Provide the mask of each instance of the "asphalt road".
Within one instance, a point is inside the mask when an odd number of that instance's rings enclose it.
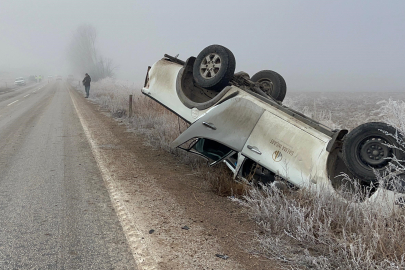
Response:
[[[53,82],[25,86],[10,92],[0,92],[0,269],[137,269],[119,221],[111,203],[110,198],[75,110],[70,96],[63,82]]]

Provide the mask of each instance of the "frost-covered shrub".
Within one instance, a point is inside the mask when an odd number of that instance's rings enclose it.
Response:
[[[398,145],[397,149],[398,148],[402,154],[405,152],[405,102],[401,100],[402,101],[397,101],[390,99],[387,101],[381,101],[377,103],[382,107],[375,111],[376,114],[383,119],[383,121],[387,123],[395,128],[397,132],[394,134],[388,134],[386,135],[394,137]],[[396,191],[403,193],[405,193],[405,161],[403,158],[395,156],[384,174],[377,176],[381,186],[393,188]]]
[[[367,206],[358,204],[355,193],[352,198],[345,202],[327,192],[314,193],[304,189],[294,192],[282,192],[270,186],[263,186],[261,190],[253,187],[243,199],[233,199],[245,207],[250,215],[261,227],[264,232],[256,235],[257,245],[249,252],[255,252],[280,262],[280,266],[291,269],[401,269],[405,267],[404,255],[405,249],[405,217],[402,211],[382,215],[381,206],[371,204]]]

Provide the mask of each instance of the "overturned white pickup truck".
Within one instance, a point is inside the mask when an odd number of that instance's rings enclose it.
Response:
[[[286,83],[278,73],[268,70],[261,71],[251,77],[243,72],[235,73],[235,59],[231,51],[221,45],[211,45],[203,50],[197,57],[190,57],[184,62],[174,57],[167,55],[149,68],[142,92],[179,116],[192,125],[172,143],[172,147],[178,147],[211,160],[213,165],[223,162],[232,170],[235,179],[251,177],[254,181],[271,182],[278,176],[297,187],[318,187],[335,188],[341,184],[342,178],[338,176],[343,172],[352,177],[358,179],[364,186],[377,185],[375,172],[384,172],[394,156],[403,160],[403,152],[394,146],[398,145],[396,139],[388,134],[395,134],[395,129],[385,123],[373,122],[361,125],[350,132],[346,130],[333,130],[281,104],[286,94]],[[377,187],[372,198],[382,192],[387,195],[388,190],[381,191]]]

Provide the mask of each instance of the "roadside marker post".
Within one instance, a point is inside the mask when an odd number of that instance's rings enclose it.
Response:
[[[133,95],[129,95],[129,117],[132,117],[132,105]]]

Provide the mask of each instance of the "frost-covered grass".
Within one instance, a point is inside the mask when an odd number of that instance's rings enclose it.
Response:
[[[252,188],[243,199],[234,199],[246,208],[249,215],[263,228],[263,233],[256,235],[257,244],[253,251],[269,258],[276,259],[280,262],[280,267],[287,269],[404,269],[405,237],[405,217],[403,211],[398,211],[382,215],[381,206],[372,204],[365,207],[355,203],[355,198],[347,202],[343,202],[326,192],[311,193],[304,189],[294,192],[283,192],[269,186],[264,186],[261,190]]]
[[[187,124],[172,113],[154,101],[141,94],[140,90],[131,85],[127,85],[109,78],[92,84],[92,88],[90,94],[90,98],[97,103],[104,109],[110,111],[113,117],[118,118],[122,118],[126,120],[130,128],[143,135],[147,140],[150,145],[156,148],[161,148],[170,152],[170,142],[174,140],[179,134],[187,128]],[[133,115],[130,119],[128,116],[129,104],[129,95],[133,95],[133,101],[132,105],[133,111]]]
[[[395,92],[391,93],[375,92],[366,93],[328,92],[319,93],[313,92],[307,93],[291,92],[287,94],[283,104],[291,108],[301,112],[315,119],[332,128],[336,127],[349,129],[350,130],[365,122],[378,121],[386,120],[377,111],[381,106],[380,101],[389,99],[396,100],[405,100],[405,93]]]
[[[254,247],[250,251],[279,261],[282,268],[293,269],[405,269],[405,216],[402,210],[391,212],[381,211],[381,206],[369,204],[366,208],[357,204],[360,192],[345,192],[344,187],[339,191],[347,194],[345,202],[325,192],[314,193],[305,189],[283,192],[269,186],[265,186],[259,189],[251,187],[245,195],[234,200],[243,205],[250,215],[262,228],[262,233],[257,233]],[[92,84],[92,99],[111,112],[114,117],[119,117],[125,120],[130,128],[143,136],[152,147],[161,148],[176,155],[179,161],[189,164],[220,194],[227,195],[245,190],[245,186],[233,183],[230,175],[224,167],[214,170],[207,167],[205,162],[193,156],[171,150],[170,142],[189,126],[176,116],[152,100],[140,94],[140,90],[108,79]],[[380,93],[325,93],[301,94],[297,93],[287,97],[284,104],[303,113],[332,128],[353,128],[362,123],[372,121],[383,121],[397,128],[400,134],[405,135],[405,102],[392,99],[384,100]],[[133,116],[128,118],[128,95],[133,93]],[[405,94],[392,93],[392,97],[402,101]],[[399,165],[396,170],[405,169]],[[400,145],[405,146],[401,140]]]

